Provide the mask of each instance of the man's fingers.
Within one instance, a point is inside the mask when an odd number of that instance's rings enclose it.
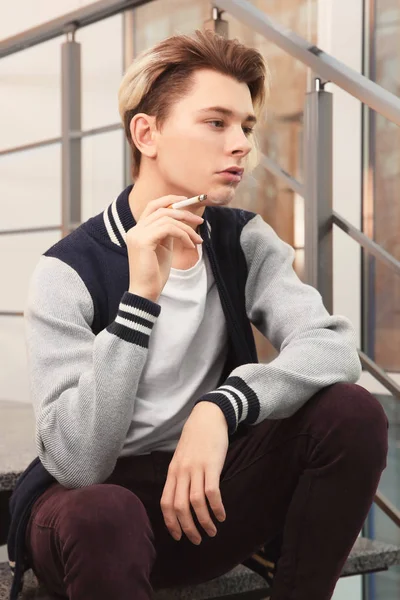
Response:
[[[153,244],[157,245],[157,246],[163,243],[163,241],[169,238],[179,239],[184,245],[190,249],[194,249],[197,243],[200,243],[197,238],[193,236],[194,231],[192,230],[193,233],[190,233],[178,226],[170,223],[162,223],[159,225],[155,226],[150,238]]]
[[[147,204],[141,216],[141,220],[146,217],[160,208],[168,208],[171,204],[187,199],[187,196],[167,195],[162,197],[161,197],[151,201]]]
[[[210,516],[205,497],[204,484],[205,479],[203,470],[198,470],[191,474],[190,489],[190,502],[196,514],[198,521],[210,537],[214,537],[216,535],[217,531]]]
[[[153,231],[161,231],[170,232],[173,236],[173,232],[179,230],[178,235],[182,232],[186,233],[189,238],[191,239],[194,244],[201,244],[203,241],[200,235],[195,232],[194,229],[185,223],[175,220],[167,216],[165,216],[153,225]]]
[[[160,504],[166,526],[174,539],[178,541],[181,539],[182,533],[180,526],[173,507],[176,487],[176,480],[175,476],[169,474],[166,481],[163,492]]]
[[[192,223],[195,225],[200,225],[204,220],[203,218],[196,214],[188,211],[176,209],[161,208],[147,216],[145,221],[143,221],[147,226],[163,217],[167,216],[179,221],[184,221]]]
[[[199,532],[196,527],[190,511],[189,493],[190,485],[190,477],[189,473],[185,474],[181,472],[177,481],[174,503],[174,510],[182,529],[190,541],[198,546],[202,539]]]
[[[217,520],[221,522],[225,521],[226,517],[225,509],[224,508],[220,491],[220,476],[218,472],[209,470],[206,470],[205,477],[205,493],[211,508]]]

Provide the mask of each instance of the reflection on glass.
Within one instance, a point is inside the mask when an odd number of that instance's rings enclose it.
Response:
[[[370,110],[366,136],[364,142],[369,162],[364,180],[364,232],[400,261],[400,128]],[[395,373],[400,371],[400,277],[386,265],[367,255],[365,262],[365,348],[369,355],[381,366],[387,370]],[[365,0],[365,9],[368,15],[365,43],[367,75],[386,89],[398,96],[400,92],[400,47],[398,42],[400,31],[400,3],[396,0]],[[400,507],[400,401],[387,393],[378,396],[384,408],[389,421],[389,450],[386,469],[383,473],[379,489],[395,506]],[[372,574],[367,577],[366,593],[368,600],[397,600],[400,595],[400,568],[396,566],[383,573]],[[400,531],[380,509],[373,505],[367,524],[367,536],[400,546]]]
[[[223,17],[229,22],[229,35],[259,49],[267,61],[271,74],[271,91],[265,125],[259,132],[259,141],[260,149],[294,177],[301,180],[301,146],[304,102],[307,89],[307,68],[295,60],[276,46],[229,15],[224,13]],[[282,239],[296,248],[296,257],[294,266],[299,276],[303,276],[304,262],[304,204],[291,189],[260,166],[253,172],[257,186],[254,190],[254,181],[243,182],[236,195],[235,204],[260,214],[274,229]],[[268,16],[284,26],[288,27],[311,42],[317,43],[316,1],[300,0],[283,3],[266,3],[261,0],[253,0],[252,4],[265,11]],[[257,334],[256,338],[259,357],[261,361],[269,361],[277,354],[265,339]]]
[[[376,395],[381,402],[390,423],[389,432],[389,449],[386,468],[382,475],[379,487],[380,492],[396,507],[400,507],[400,404],[399,400],[388,394]],[[369,575],[367,584],[368,600],[398,600],[400,593],[400,566],[393,566],[386,572]],[[370,537],[396,546],[400,546],[400,530],[377,506],[373,504],[366,534]]]
[[[369,144],[370,166],[370,186],[366,186],[368,194],[365,199],[365,231],[398,260],[400,260],[400,205],[399,201],[400,181],[400,128],[376,113],[371,113],[369,139],[365,141]],[[367,350],[377,363],[387,370],[393,372],[400,372],[400,277],[378,260],[369,258],[367,275],[369,282],[367,326]],[[386,89],[398,96],[400,92],[400,4],[391,0],[375,0],[375,10],[370,14],[375,23],[370,41],[370,59],[369,63],[370,77]]]

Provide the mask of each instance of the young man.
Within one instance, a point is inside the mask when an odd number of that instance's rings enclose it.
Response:
[[[260,546],[281,535],[282,546],[272,593],[273,600],[324,600],[330,598],[344,563],[366,517],[387,458],[387,422],[380,404],[365,390],[355,384],[361,372],[351,325],[346,318],[327,314],[317,291],[299,281],[292,268],[294,253],[258,215],[226,207],[234,196],[243,168],[254,166],[253,127],[266,105],[266,67],[259,52],[213,34],[197,32],[193,37],[172,36],[140,56],[127,71],[120,89],[120,111],[133,151],[134,186],[128,188],[105,210],[47,251],[40,261],[32,279],[26,317],[32,395],[36,413],[38,459],[29,467],[13,496],[9,552],[15,571],[14,598],[24,569],[30,565],[49,591],[74,600],[150,600],[152,589],[202,581],[219,576],[246,559]],[[257,364],[251,322],[276,346],[280,355],[269,364]],[[186,209],[172,209],[170,204],[203,193],[208,194],[205,202]]]

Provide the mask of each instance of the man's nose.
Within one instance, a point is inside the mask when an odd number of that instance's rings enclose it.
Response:
[[[246,135],[243,130],[235,133],[231,142],[231,153],[239,153],[243,156],[245,156],[249,153],[252,148],[251,140]]]

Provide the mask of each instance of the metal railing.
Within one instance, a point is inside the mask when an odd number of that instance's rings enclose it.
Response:
[[[275,176],[283,180],[288,187],[306,199],[305,239],[306,280],[320,291],[328,310],[332,310],[332,225],[336,225],[370,253],[400,274],[400,262],[332,209],[332,186],[326,184],[332,182],[332,111],[331,94],[324,89],[325,82],[331,81],[396,124],[400,125],[400,99],[289,30],[284,28],[269,18],[261,11],[244,0],[218,0],[212,12],[216,30],[227,31],[227,23],[221,19],[222,11],[226,11],[249,27],[277,45],[283,50],[312,69],[315,74],[315,88],[307,96],[305,111],[305,183],[300,182],[285,171],[268,156],[261,156],[261,165]],[[123,127],[119,123],[84,131],[80,130],[80,46],[74,39],[74,32],[78,29],[149,2],[151,0],[101,0],[81,9],[73,11],[30,30],[0,41],[0,58],[66,34],[68,39],[63,45],[63,70],[62,97],[63,129],[62,136],[2,150],[0,156],[61,143],[63,150],[62,189],[63,221],[60,227],[64,236],[71,231],[71,223],[79,223],[81,197],[80,182],[81,139],[87,136],[119,130]],[[360,353],[363,365],[375,378],[379,372],[379,381],[400,400],[400,388],[375,363]],[[0,231],[0,235],[16,233],[31,233],[32,229],[13,231]]]
[[[275,176],[283,180],[288,187],[305,198],[306,212],[305,229],[306,280],[320,291],[328,310],[332,311],[332,226],[336,225],[369,252],[399,274],[400,262],[332,209],[332,110],[331,93],[324,90],[325,82],[331,81],[396,124],[400,125],[400,100],[394,95],[269,18],[261,11],[244,0],[216,0],[213,14],[215,29],[227,34],[227,23],[220,18],[224,10],[278,46],[293,57],[311,68],[315,74],[315,89],[307,94],[305,110],[305,165],[304,184],[298,181],[267,156],[261,156],[261,165]],[[0,42],[0,58],[66,34],[68,39],[62,44],[63,68],[62,97],[63,128],[61,136],[0,151],[1,156],[61,143],[63,148],[62,165],[62,195],[63,217],[60,228],[64,236],[80,222],[81,191],[80,186],[81,139],[87,136],[119,130],[123,127],[119,123],[84,131],[80,130],[80,45],[74,40],[74,31],[152,0],[101,0]],[[363,366],[400,400],[400,387],[370,359],[360,352]],[[32,233],[32,228],[10,231],[0,231],[0,235],[19,233]]]
[[[261,157],[262,166],[282,180],[291,189],[305,198],[305,244],[306,280],[321,292],[326,306],[331,310],[333,302],[332,277],[332,230],[334,224],[374,256],[400,275],[400,262],[380,246],[334,211],[332,204],[332,115],[331,93],[324,90],[326,82],[332,82],[389,120],[400,126],[400,99],[383,88],[289,30],[276,23],[260,10],[244,0],[217,0],[218,8],[224,10],[249,27],[313,70],[315,87],[307,96],[305,110],[304,183],[299,182],[268,157]],[[396,397],[400,400],[400,386],[360,350],[360,357],[363,367]]]
[[[333,300],[332,279],[332,230],[336,225],[368,252],[400,274],[400,262],[333,210],[332,203],[332,94],[324,89],[327,82],[332,82],[394,123],[400,126],[400,99],[294,33],[278,24],[245,0],[216,0],[213,4],[211,24],[217,32],[227,36],[228,24],[220,16],[225,11],[312,69],[314,86],[306,96],[304,127],[304,182],[298,181],[267,156],[261,156],[261,166],[280,179],[291,189],[305,198],[305,242],[306,280],[320,291],[327,309],[332,311]],[[0,235],[45,230],[60,230],[64,236],[80,223],[81,211],[81,141],[83,137],[120,129],[120,123],[85,131],[81,131],[80,66],[80,45],[74,40],[74,33],[78,29],[147,3],[152,0],[101,0],[0,42],[0,58],[66,34],[66,40],[62,45],[62,135],[58,137],[0,151],[0,156],[58,143],[62,144],[62,224],[51,228],[0,231]],[[399,400],[400,388],[370,357],[359,351],[362,366]],[[400,512],[378,492],[375,501],[396,524],[400,525]],[[22,316],[21,312],[1,311],[0,316]]]
[[[65,34],[73,32],[77,29],[90,25],[130,9],[149,3],[152,0],[101,0],[75,10],[35,27],[0,41],[0,58],[7,56],[50,40]]]

